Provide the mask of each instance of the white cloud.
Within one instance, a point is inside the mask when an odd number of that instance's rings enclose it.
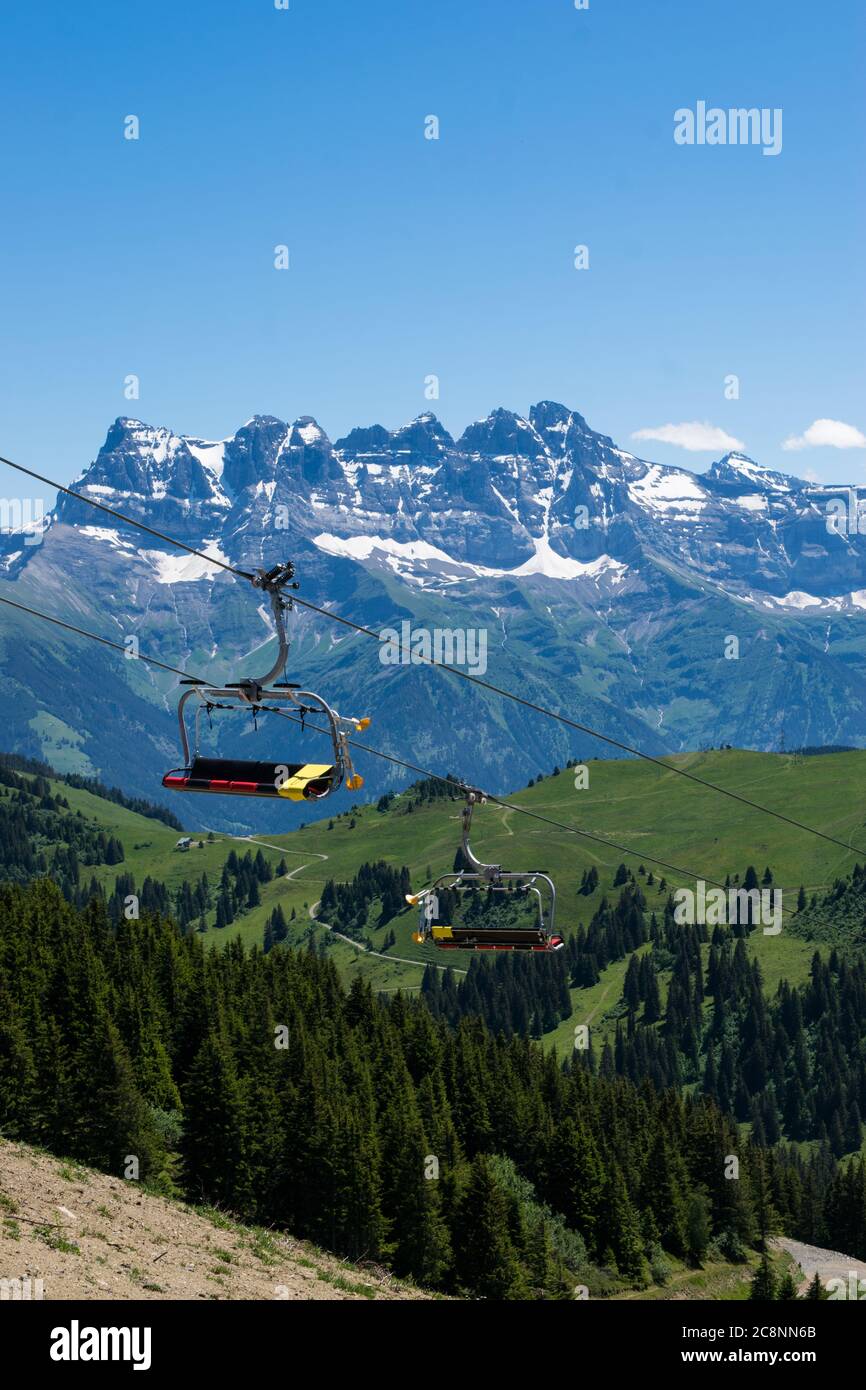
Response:
[[[726,431],[707,422],[692,421],[679,424],[668,424],[658,427],[641,429],[632,434],[632,439],[643,440],[652,440],[670,444],[694,452],[708,451],[721,452],[732,452],[745,450],[744,443],[730,435]]]
[[[788,451],[798,451],[812,447],[830,447],[839,449],[866,448],[866,435],[853,426],[837,420],[822,418],[814,421],[801,436],[792,435],[782,443],[782,449]]]

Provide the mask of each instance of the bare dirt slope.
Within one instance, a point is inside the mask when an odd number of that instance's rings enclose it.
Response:
[[[842,1280],[846,1292],[849,1287],[849,1279],[852,1274],[857,1281],[866,1281],[866,1262],[841,1253],[806,1244],[786,1237],[777,1237],[771,1243],[775,1246],[786,1251],[798,1265],[801,1273],[798,1287],[801,1292],[805,1291],[817,1271],[822,1284],[826,1287],[831,1280],[837,1279]]]
[[[242,1225],[220,1213],[201,1211],[145,1192],[134,1182],[114,1178],[24,1145],[0,1140],[0,1280],[31,1280],[31,1297],[39,1297],[35,1280],[41,1280],[45,1300],[83,1299],[106,1300],[174,1299],[249,1300],[420,1299],[428,1296],[398,1282],[381,1269],[351,1265],[291,1237]]]

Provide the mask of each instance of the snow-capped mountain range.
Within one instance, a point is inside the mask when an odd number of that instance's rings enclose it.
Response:
[[[294,559],[304,596],[378,630],[408,620],[415,627],[486,631],[489,679],[654,752],[729,742],[763,746],[866,742],[861,670],[866,654],[866,549],[855,529],[828,522],[828,499],[848,499],[731,453],[701,474],[643,460],[591,429],[579,413],[545,400],[523,417],[499,408],[454,440],[432,413],[392,432],[379,425],[355,429],[334,444],[311,416],[290,423],[258,415],[222,442],[194,439],[123,417],[115,421],[97,458],[70,486],[218,558],[246,568]],[[0,537],[0,593],[121,641],[134,634],[148,653],[199,674],[254,674],[271,635],[269,613],[246,583],[63,495],[36,537]],[[501,791],[571,755],[602,756],[605,749],[535,716],[525,716],[452,678],[417,666],[383,667],[372,644],[298,608],[292,661],[354,713],[373,713],[380,746],[441,770],[455,768]],[[14,712],[9,730],[17,747],[154,794],[173,748],[172,681],[88,644],[3,610],[0,672]],[[364,769],[374,791],[394,779],[375,765]]]

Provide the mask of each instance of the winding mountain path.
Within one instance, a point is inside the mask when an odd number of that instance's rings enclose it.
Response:
[[[354,940],[317,917],[318,900],[307,909],[310,918],[340,940],[348,944],[363,954],[377,957],[386,961],[403,963],[423,970],[428,963],[434,964],[437,969],[444,971],[450,968],[456,974],[467,975],[468,971],[452,965],[441,965],[437,963],[396,956],[392,954],[367,949],[365,945]],[[286,850],[281,847],[249,835],[228,837],[267,848],[282,854],[290,853],[299,855],[306,853],[313,855],[316,860],[325,861],[330,857],[323,852]],[[292,879],[313,863],[312,858],[285,875],[285,879]]]
[[[466,975],[467,971],[454,966],[440,965],[433,962],[421,961],[409,958],[399,957],[390,954],[367,949],[365,945],[352,939],[318,918],[317,913],[319,901],[310,906],[308,910],[310,918],[319,925],[325,928],[340,940],[348,944],[358,951],[388,961],[404,963],[423,969],[429,964],[435,964],[435,968],[444,971],[450,968],[456,973]]]

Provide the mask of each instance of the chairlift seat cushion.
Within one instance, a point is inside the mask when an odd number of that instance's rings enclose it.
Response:
[[[195,758],[189,768],[173,770],[164,776],[161,784],[169,790],[286,799],[297,801],[322,798],[331,790],[335,774],[334,766],[317,764],[294,764],[206,758]]]
[[[539,928],[508,928],[492,929],[444,926],[432,926],[431,933],[434,944],[441,949],[509,951],[551,951],[560,949],[564,942],[560,936],[547,936]]]

